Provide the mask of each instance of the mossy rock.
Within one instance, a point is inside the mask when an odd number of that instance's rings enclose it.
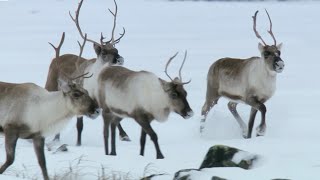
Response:
[[[213,176],[211,180],[226,180],[228,179],[217,177],[219,176]]]
[[[184,169],[182,170],[181,170],[175,173],[174,178],[173,180],[197,180],[196,175],[199,173],[204,173],[210,176],[208,173],[209,172],[202,172],[201,170],[197,169]],[[228,179],[221,178],[217,176],[212,176],[212,178],[207,179],[210,180],[226,180]]]
[[[205,157],[200,167],[200,169],[206,168],[219,167],[239,167],[245,169],[250,169],[253,163],[258,157],[257,155],[248,153],[248,152],[240,150],[236,148],[223,145],[216,145],[212,147],[211,147]]]
[[[147,176],[140,179],[141,180],[151,180],[156,177],[161,176],[165,176],[168,174],[153,174],[148,176]]]

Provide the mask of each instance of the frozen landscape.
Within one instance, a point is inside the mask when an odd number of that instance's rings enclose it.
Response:
[[[262,157],[252,170],[245,170],[238,168],[217,168],[205,170],[209,174],[233,180],[267,180],[275,178],[285,178],[297,180],[316,180],[320,178],[320,121],[319,117],[320,83],[320,64],[318,56],[320,38],[319,33],[320,3],[315,1],[299,2],[228,2],[137,0],[118,0],[118,20],[116,32],[122,32],[122,27],[126,27],[126,34],[117,47],[119,54],[125,58],[124,66],[134,70],[148,70],[167,80],[164,70],[165,63],[176,51],[180,52],[170,68],[169,73],[176,76],[185,50],[189,50],[183,73],[184,80],[192,79],[191,83],[185,86],[188,93],[188,101],[195,114],[192,118],[186,120],[176,114],[171,114],[167,122],[163,123],[153,122],[152,126],[158,135],[159,143],[165,159],[157,160],[153,143],[148,137],[144,157],[139,156],[141,128],[131,119],[123,119],[122,124],[132,142],[122,142],[117,137],[117,156],[104,156],[102,126],[102,117],[93,120],[85,118],[82,146],[76,146],[76,118],[61,132],[61,144],[68,144],[69,151],[54,153],[46,151],[47,168],[51,177],[62,177],[72,170],[73,179],[86,180],[96,179],[104,173],[108,175],[120,176],[124,179],[138,179],[154,173],[165,173],[169,175],[157,179],[172,179],[174,173],[181,169],[198,168],[209,148],[214,145],[220,144],[227,145],[257,154]],[[277,78],[277,89],[275,94],[267,103],[267,131],[265,137],[254,137],[250,139],[243,139],[238,125],[227,107],[227,100],[222,98],[209,114],[203,135],[199,133],[202,106],[205,100],[206,76],[210,65],[219,58],[226,57],[246,58],[259,55],[257,39],[252,29],[252,16],[257,9],[261,11],[258,18],[258,28],[260,33],[269,44],[272,40],[267,32],[269,23],[263,8],[267,8],[273,20],[273,31],[279,43],[283,42],[282,57],[286,65],[284,71]],[[66,31],[66,38],[61,50],[61,54],[68,53],[78,54],[79,50],[77,42],[80,38],[75,26],[69,16],[69,10],[73,13],[77,6],[77,1],[57,0],[10,0],[6,2],[0,1],[0,81],[20,83],[25,82],[33,82],[44,87],[49,65],[55,54],[48,42],[58,43],[62,32]],[[80,15],[80,22],[83,30],[92,39],[99,40],[101,30],[109,39],[112,26],[112,18],[107,8],[114,9],[113,0],[85,0]],[[3,174],[0,179],[42,179],[41,173],[31,142],[24,140],[18,140],[15,163]],[[239,113],[247,123],[250,111],[248,106],[239,104]],[[87,43],[83,57],[88,58],[96,57],[91,43]],[[1,165],[5,160],[4,137],[0,135],[0,159]],[[260,122],[260,113],[257,114],[255,126]],[[198,180],[207,180],[206,176],[198,176]],[[47,141],[53,140],[51,136]]]

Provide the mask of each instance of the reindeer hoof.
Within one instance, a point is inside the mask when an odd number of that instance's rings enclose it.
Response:
[[[259,125],[256,129],[256,136],[264,136],[266,131],[266,126],[264,125],[260,126]]]
[[[108,155],[115,156],[116,156],[116,152],[112,152]]]
[[[160,155],[157,155],[157,159],[164,159],[164,157],[161,153]]]
[[[81,143],[77,142],[76,145],[77,146],[81,146]]]
[[[125,141],[130,142],[131,140],[127,135],[122,137],[120,135],[120,140],[123,141]]]

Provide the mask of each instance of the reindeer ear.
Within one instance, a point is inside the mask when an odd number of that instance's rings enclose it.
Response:
[[[167,82],[159,78],[159,80],[161,84],[164,91],[166,92],[170,91],[171,87],[170,83]]]
[[[101,49],[101,46],[95,43],[94,43],[93,47],[94,46],[95,53],[96,51],[97,56],[100,55],[102,47]]]
[[[281,51],[283,44],[284,43],[281,43],[277,45],[277,49],[280,51]]]
[[[262,45],[259,41],[258,48],[261,53],[262,53],[264,49],[264,45]]]
[[[63,91],[63,93],[66,93],[70,91],[71,89],[69,85],[69,82],[63,79],[64,78],[59,78],[58,81],[58,86],[61,91]]]

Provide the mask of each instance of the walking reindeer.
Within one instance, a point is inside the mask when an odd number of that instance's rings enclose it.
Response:
[[[43,177],[46,180],[50,179],[47,172],[44,148],[45,137],[51,134],[59,132],[68,122],[74,115],[86,115],[91,118],[96,118],[99,114],[100,110],[96,101],[91,98],[86,90],[76,83],[74,81],[80,78],[86,78],[87,72],[74,78],[71,78],[66,75],[58,78],[58,84],[60,91],[50,92],[43,88],[32,83],[15,84],[11,83],[0,82],[0,126],[2,127],[5,137],[6,160],[0,169],[1,174],[14,162],[16,145],[18,138],[27,139],[32,139],[37,158],[42,171]]]
[[[94,96],[94,92],[97,91],[97,75],[104,65],[122,65],[124,61],[123,57],[119,55],[118,51],[115,46],[125,34],[125,29],[119,38],[117,39],[114,38],[114,34],[116,25],[117,9],[117,4],[115,0],[114,0],[115,6],[115,12],[113,12],[109,9],[112,14],[114,18],[112,33],[111,39],[105,43],[102,33],[101,34],[100,43],[90,39],[86,38],[80,27],[79,19],[80,11],[82,6],[83,0],[81,0],[75,13],[75,17],[73,17],[69,11],[69,14],[76,26],[78,30],[81,37],[89,42],[93,43],[94,49],[98,57],[89,60],[84,58],[80,58],[76,55],[70,54],[65,54],[57,57],[53,59],[50,65],[46,83],[45,88],[49,91],[58,91],[58,80],[61,75],[64,75],[55,67],[56,62],[66,75],[72,75],[76,69],[80,69],[83,72],[89,72],[93,74],[91,78],[82,80],[83,88],[87,90],[91,98],[96,99]],[[83,117],[81,116],[77,118],[77,130],[78,134],[77,141],[77,145],[81,145],[81,136],[83,128]],[[127,135],[120,124],[118,124],[121,139],[127,141],[131,141]],[[58,54],[64,39],[64,36],[63,36],[58,47],[56,48],[51,44]],[[61,135],[57,134],[54,139],[59,140]]]
[[[213,106],[217,103],[220,97],[225,97],[229,99],[228,107],[232,114],[239,124],[242,130],[243,138],[251,138],[252,130],[257,111],[261,111],[261,124],[256,128],[257,136],[264,136],[266,129],[266,107],[264,103],[273,96],[276,89],[276,81],[277,73],[281,73],[284,68],[284,61],[280,58],[282,43],[277,45],[276,39],[272,31],[272,21],[266,9],[270,24],[270,29],[268,32],[273,39],[274,43],[273,45],[267,45],[256,29],[256,22],[258,11],[256,11],[253,17],[253,29],[257,38],[261,40],[263,44],[259,43],[258,48],[261,54],[261,57],[253,57],[246,59],[226,58],[220,59],[211,65],[207,77],[207,85],[206,100],[202,108],[202,115],[204,116],[202,120],[201,129],[202,129],[208,113]],[[239,101],[251,106],[251,111],[248,126],[248,128],[239,115],[236,108]]]
[[[171,81],[168,82],[147,71],[133,71],[120,66],[112,66],[103,68],[99,75],[98,82],[99,88],[98,101],[99,105],[103,110],[102,114],[105,122],[104,131],[105,138],[108,140],[109,132],[109,126],[111,123],[111,151],[110,155],[116,155],[115,138],[115,130],[116,124],[120,122],[123,117],[129,117],[134,119],[142,128],[140,142],[140,155],[144,155],[146,136],[148,134],[156,147],[157,159],[164,159],[159,147],[157,134],[155,133],[150,124],[153,119],[159,122],[165,122],[171,112],[175,112],[186,119],[191,117],[193,113],[186,98],[187,94],[183,86],[191,82],[182,82],[181,71],[186,58],[186,53],[179,73],[179,78],[172,79],[167,72],[168,65],[177,54],[170,58],[166,65],[165,72]],[[105,145],[106,153],[108,153],[108,141],[107,141]]]

